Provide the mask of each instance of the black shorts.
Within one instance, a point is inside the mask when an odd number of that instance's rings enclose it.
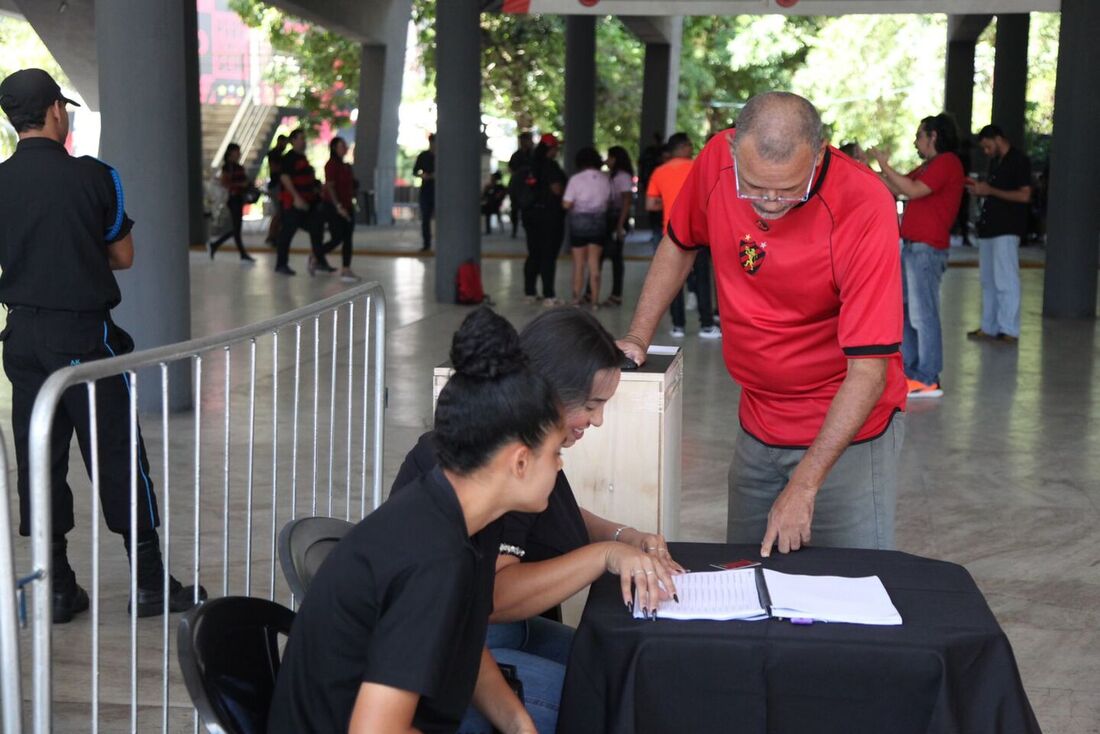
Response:
[[[578,213],[570,212],[568,219],[570,235],[570,243],[572,247],[577,248],[591,245],[604,246],[607,238],[607,217],[606,212],[590,213]]]

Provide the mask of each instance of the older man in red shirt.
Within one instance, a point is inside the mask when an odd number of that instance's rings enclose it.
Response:
[[[761,553],[794,551],[809,542],[833,546],[891,548],[894,544],[897,461],[903,439],[906,384],[901,362],[902,308],[897,221],[893,198],[874,173],[824,143],[820,116],[810,102],[793,94],[774,92],[753,97],[741,112],[737,129],[716,134],[698,157],[672,211],[667,232],[651,265],[629,332],[618,344],[640,364],[662,313],[683,282],[699,249],[708,247],[715,265],[726,368],[742,388],[739,430],[729,476],[728,542],[762,542]]]

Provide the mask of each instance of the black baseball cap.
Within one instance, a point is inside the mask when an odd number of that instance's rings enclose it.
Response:
[[[7,115],[22,113],[39,112],[60,100],[73,105],[80,106],[78,103],[64,96],[55,80],[44,69],[30,68],[16,71],[0,82],[0,106]]]

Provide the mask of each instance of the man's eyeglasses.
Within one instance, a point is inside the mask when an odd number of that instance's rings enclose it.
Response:
[[[736,192],[739,199],[758,202],[790,204],[797,204],[806,202],[809,198],[817,166],[816,155],[813,161],[805,191],[801,197],[787,196],[780,195],[776,196],[771,196],[760,194],[743,193],[738,168],[736,156],[733,157]]]

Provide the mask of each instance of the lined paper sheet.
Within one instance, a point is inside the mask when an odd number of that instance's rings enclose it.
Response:
[[[768,616],[760,601],[755,580],[755,568],[711,572],[696,572],[674,576],[679,603],[672,600],[662,601],[658,604],[658,617],[670,619],[741,620],[762,619]],[[635,592],[634,607],[634,617],[639,620],[643,616],[637,592]]]
[[[773,616],[783,618],[808,618],[818,621],[876,625],[902,625],[902,620],[878,576],[854,578],[833,576],[812,576],[788,574],[765,569],[763,573],[771,600]]]

